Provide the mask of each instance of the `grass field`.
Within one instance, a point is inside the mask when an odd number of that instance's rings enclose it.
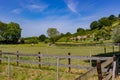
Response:
[[[73,55],[90,56],[91,53],[91,55],[104,54],[104,46],[48,46],[48,44],[40,43],[38,44],[34,44],[36,45],[32,46],[29,44],[25,44],[9,45],[0,45],[0,50],[2,50],[4,52],[15,52],[19,51],[20,53],[31,54],[38,54],[36,53],[41,52],[43,54],[50,54],[63,55],[67,55],[68,52],[70,52],[72,56]],[[56,67],[52,66],[43,66],[42,69],[37,69],[38,65],[26,64],[21,63],[21,64],[19,65],[24,67],[20,67],[14,66],[15,63],[12,63],[13,65],[11,65],[11,72],[10,76],[11,80],[56,80]],[[72,80],[76,78],[74,77],[76,77],[85,72],[86,72],[86,70],[74,69],[72,69],[71,73],[68,73],[68,69],[66,68],[59,67],[59,80]],[[2,64],[0,64],[0,80],[8,80],[7,73],[7,63],[5,62]],[[82,61],[78,60],[74,60],[73,58],[72,63],[73,64],[74,64],[90,66],[89,62]],[[106,51],[107,53],[105,54],[108,54],[112,52],[113,52],[113,47],[111,46],[106,46]],[[117,46],[115,46],[114,49],[114,51],[118,51],[119,50]],[[65,60],[61,60],[61,63],[66,63],[67,61]],[[55,61],[57,60],[53,60],[49,59],[49,61]],[[27,59],[29,58],[24,58]],[[47,59],[42,59],[45,60]],[[30,57],[29,59],[31,59]]]

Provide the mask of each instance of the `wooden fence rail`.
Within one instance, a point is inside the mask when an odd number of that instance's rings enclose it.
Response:
[[[94,75],[98,74],[98,80],[109,80],[112,76],[111,72],[107,72],[109,73],[107,75],[103,77],[103,76],[102,72],[106,72],[106,69],[105,68],[109,66],[109,65],[113,63],[113,58],[111,57],[112,58],[108,58],[108,60],[107,60],[101,64],[100,60],[97,61],[97,66],[89,70],[85,73],[76,78],[75,80],[87,80],[91,77],[93,76],[94,78]],[[107,70],[108,70],[108,69],[107,68]]]
[[[16,53],[4,52],[0,51],[0,63],[2,63],[2,61],[7,61],[7,59],[1,56],[7,55],[8,56],[16,56],[16,58],[11,58],[10,61],[12,62],[16,62],[16,64],[18,67],[21,62],[25,63],[36,64],[37,64],[40,69],[42,66],[43,65],[57,66],[58,68],[58,66],[62,67],[66,67],[68,68],[68,72],[72,71],[71,70],[71,68],[85,69],[90,70],[84,74],[83,74],[74,80],[87,80],[88,77],[95,75],[96,71],[97,73],[97,69],[96,67],[84,66],[76,65],[72,65],[71,62],[72,60],[71,59],[86,60],[100,60],[104,61],[102,60],[108,60],[106,61],[101,65],[102,67],[102,69],[111,63],[112,62],[111,58],[113,57],[96,57],[82,56],[74,56],[70,54],[72,53],[68,53],[68,55],[55,55],[41,54],[39,51],[38,54],[29,54],[21,53],[17,51]],[[66,64],[60,64],[58,65],[57,63],[49,62],[44,62],[43,63],[42,58],[53,58],[57,60],[60,59],[67,59],[68,61],[68,63]],[[23,60],[19,57],[23,57],[21,56],[30,57],[34,57],[38,58],[37,61],[27,60]]]

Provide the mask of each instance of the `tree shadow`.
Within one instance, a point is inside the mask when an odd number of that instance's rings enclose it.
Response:
[[[120,52],[118,51],[114,52],[110,52],[106,53],[100,53],[96,55],[92,55],[92,57],[113,57],[113,55],[120,55]],[[91,64],[92,62],[91,66],[94,67],[96,66],[96,60],[91,60]],[[90,62],[90,60],[85,60],[85,62]],[[105,61],[106,60],[101,60],[101,63]]]

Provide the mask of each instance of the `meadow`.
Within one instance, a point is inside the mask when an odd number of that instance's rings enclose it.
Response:
[[[104,54],[104,46],[71,46],[59,46],[53,45],[55,46],[50,46],[47,44],[41,43],[33,45],[29,44],[18,44],[12,45],[14,44],[8,45],[0,45],[0,50],[2,50],[4,52],[15,52],[19,51],[20,53],[29,54],[38,54],[36,53],[41,52],[43,54],[48,54],[63,55],[67,55],[70,51],[71,55],[88,56],[93,55]],[[41,69],[38,68],[38,65],[28,64],[20,63],[20,65],[19,67],[14,64],[16,63],[11,63],[10,68],[10,80],[56,80],[56,67],[54,66],[49,66],[43,65]],[[59,67],[59,80],[73,80],[78,76],[87,71],[83,69],[75,69],[73,68],[70,73],[69,73],[67,68],[61,67]],[[7,62],[2,62],[4,63],[0,64],[0,80],[8,80],[8,74],[7,70],[8,70]],[[90,66],[90,63],[85,61],[79,60],[75,60],[73,59],[71,64],[75,64],[82,65]],[[113,52],[113,47],[111,46],[106,46],[106,54],[109,54]],[[117,46],[115,46],[114,49],[115,52],[119,51],[119,47]],[[66,63],[68,61],[63,59],[63,60],[59,61],[62,63]],[[55,62],[56,60],[51,59],[47,60],[50,61]],[[22,58],[25,59],[34,59],[35,61],[35,58]],[[47,59],[43,59],[44,62]]]

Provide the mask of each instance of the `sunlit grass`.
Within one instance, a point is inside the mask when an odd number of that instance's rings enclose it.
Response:
[[[8,45],[0,45],[0,50],[2,50],[4,52],[15,52],[19,51],[20,53],[31,54],[38,54],[38,52],[41,52],[41,54],[47,54],[64,55],[68,55],[69,51],[71,54],[72,55],[87,56],[100,54],[104,54],[104,46],[49,46],[48,44],[40,43],[38,44],[33,45],[35,46],[31,46],[31,44],[26,44]],[[21,63],[18,65],[21,67],[17,67],[16,64],[17,63],[11,63],[11,80],[56,80],[56,67],[54,66],[42,65],[42,68],[40,69],[39,70],[38,65],[29,64]],[[68,71],[68,68],[60,67],[59,68],[59,80],[73,80],[78,76],[86,72],[86,70],[78,69],[72,69],[70,74]],[[5,63],[4,61],[2,65],[1,63],[0,66],[0,79],[2,78],[4,80],[8,80],[7,71],[7,64],[3,64]],[[71,59],[71,64],[86,66],[90,66],[90,63],[82,60],[76,59]],[[20,59],[25,60],[27,60],[38,61],[38,57],[20,57]],[[56,59],[50,58],[42,58],[41,60],[44,62],[51,62],[56,63]],[[113,47],[111,46],[106,46],[106,51],[108,55],[109,52],[113,52]],[[60,59],[60,63],[63,64],[67,64],[68,62],[68,60],[66,59]],[[119,51],[119,49],[116,45],[114,48],[114,51]],[[16,56],[12,56],[10,57],[16,59]],[[2,56],[7,59],[8,56]]]

